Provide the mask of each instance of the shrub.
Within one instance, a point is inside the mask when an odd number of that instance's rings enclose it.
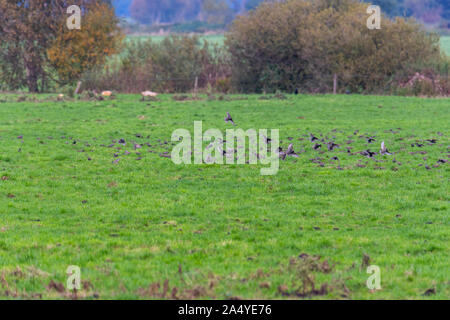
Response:
[[[45,91],[56,83],[60,84],[73,83],[77,81],[83,72],[104,63],[106,57],[116,52],[116,48],[120,43],[122,38],[117,25],[118,19],[107,1],[99,0],[73,0],[71,4],[82,6],[83,26],[81,30],[72,31],[66,27],[67,13],[67,2],[42,0],[14,1],[0,0],[0,82],[2,87],[6,87],[13,90],[28,87],[29,92],[41,92]]]
[[[225,42],[230,52],[233,84],[244,92],[274,92],[278,89],[292,92],[296,88],[309,92],[331,92],[334,74],[338,75],[340,91],[363,92],[385,92],[394,82],[397,75],[408,72],[412,74],[419,71],[418,63],[442,64],[444,60],[440,53],[439,39],[436,35],[427,34],[417,22],[400,18],[393,20],[383,16],[381,30],[369,30],[366,25],[368,4],[353,0],[319,0],[315,1],[299,0],[288,0],[284,2],[266,2],[246,16],[239,16],[231,27]]]
[[[225,57],[223,50],[216,46],[211,46],[205,41],[201,42],[198,37],[180,36],[173,35],[160,42],[155,42],[150,39],[133,41],[128,42],[120,56],[115,60],[111,62],[104,68],[85,75],[85,84],[87,88],[111,89],[123,92],[140,92],[146,90],[162,92],[187,92],[193,89],[197,78],[198,87],[205,87],[208,83],[215,84],[216,79],[226,76]]]
[[[231,79],[228,77],[224,77],[216,80],[215,87],[217,91],[223,93],[227,93],[231,91],[232,89],[231,83]]]

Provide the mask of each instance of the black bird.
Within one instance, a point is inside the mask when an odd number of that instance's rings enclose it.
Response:
[[[376,141],[374,137],[367,137],[366,139],[369,144]]]
[[[339,145],[334,143],[335,142],[328,142],[327,145],[329,151],[333,151],[335,148],[339,148]]]
[[[315,150],[317,150],[321,148],[321,145],[317,143],[313,146],[314,151]]]
[[[296,88],[294,94],[297,95],[299,94],[299,92],[298,88]]]
[[[279,147],[278,150],[279,157],[283,160],[287,159],[286,158],[286,154],[287,156],[286,152],[283,151],[281,147]]]
[[[272,139],[267,137],[264,135],[262,135],[262,136],[266,143],[267,144],[271,143]]]
[[[320,140],[312,134],[310,132],[310,142],[316,141]]]
[[[225,118],[224,119],[224,120],[226,123],[231,122],[234,126],[235,124],[229,112],[227,112],[227,114]]]
[[[368,148],[368,150],[364,151],[363,150],[360,154],[365,156],[369,158],[371,158],[375,156],[376,154],[375,152],[371,152]]]
[[[424,145],[425,144],[416,143],[414,144],[418,147],[423,147]]]

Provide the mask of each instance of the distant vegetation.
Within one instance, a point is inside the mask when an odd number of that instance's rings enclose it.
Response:
[[[113,90],[121,92],[139,92],[147,90],[170,93],[177,92],[203,91],[209,94],[236,92],[293,92],[318,93],[331,92],[336,88],[337,93],[424,95],[448,95],[450,91],[449,77],[450,61],[441,54],[438,35],[431,34],[420,24],[401,18],[384,18],[382,30],[368,30],[366,26],[366,5],[354,0],[288,0],[284,2],[265,2],[247,14],[239,15],[230,26],[226,34],[195,36],[146,36],[141,34],[129,35],[120,47],[120,37],[109,38],[110,31],[100,26],[117,26],[117,23],[104,23],[105,19],[118,22],[110,9],[107,15],[84,16],[85,27],[80,33],[70,33],[40,32],[41,36],[46,36],[42,44],[29,42],[33,35],[18,31],[24,42],[14,42],[14,33],[4,39],[0,52],[0,90],[63,91],[72,94],[79,80],[83,82],[82,90]],[[442,45],[450,51],[448,38],[443,38]],[[169,25],[182,31],[183,23]],[[24,43],[34,44],[27,50],[20,46]],[[95,34],[99,32],[95,41],[88,35]],[[56,27],[65,24],[57,20]],[[242,11],[247,12],[249,1]],[[13,29],[8,28],[3,37]],[[20,9],[28,13],[28,7]],[[35,54],[36,60],[28,59]],[[45,2],[34,1],[33,5]]]
[[[51,6],[47,0],[17,1],[0,1],[0,64],[0,89],[14,90],[26,88],[31,92],[41,92],[53,89],[55,85],[71,84],[81,77],[84,72],[105,63],[107,56],[117,53],[122,37],[117,18],[110,6],[102,0],[77,0],[72,3],[83,7],[82,15],[83,27],[77,31],[69,30],[66,26],[67,17],[65,3],[53,2]]]
[[[200,35],[199,38],[201,40],[207,40],[211,44],[215,44],[222,45],[224,44],[225,36],[224,34],[212,34],[210,35]],[[168,35],[129,35],[126,40],[144,40],[150,38],[154,41],[158,42],[170,36]],[[440,36],[441,48],[446,55],[450,56],[450,36]]]
[[[211,34],[199,35],[200,40],[207,40],[210,44],[214,44],[223,45],[225,38],[225,34],[219,34]],[[150,38],[154,41],[161,41],[170,35],[150,35],[128,35],[126,40],[137,40],[135,39],[144,40]],[[441,48],[443,52],[450,56],[450,36],[441,36],[440,39],[441,44]]]
[[[450,36],[444,36],[446,37],[441,37],[441,45],[444,52],[449,56],[450,56]]]
[[[275,92],[279,90],[286,92],[324,93],[333,91],[334,76],[337,84],[336,89],[338,93],[364,93],[415,95],[446,95],[450,93],[449,75],[450,61],[441,54],[438,36],[426,32],[421,25],[405,19],[384,20],[382,31],[368,30],[365,23],[366,5],[350,0],[342,0],[337,8],[330,5],[328,0],[319,0],[315,2],[289,0],[282,3],[264,3],[248,15],[238,17],[224,38],[220,36],[188,37],[176,36],[129,37],[125,49],[120,56],[109,64],[106,73],[96,69],[85,76],[85,86],[91,89],[100,88],[128,92],[138,92],[147,89],[163,92],[183,92],[192,91],[197,83],[198,88],[211,92]]]
[[[431,93],[448,93],[450,89],[448,82],[449,61],[440,55],[439,37],[425,32],[419,24],[400,18],[392,20],[384,19],[382,30],[378,31],[368,30],[365,24],[366,5],[349,0],[341,0],[339,6],[330,5],[330,0],[302,1],[288,0],[284,2],[264,3],[248,15],[238,17],[231,27],[226,42],[231,57],[232,79],[236,87],[246,92],[255,92],[281,90],[292,91],[296,88],[306,92],[330,92],[333,88],[333,78],[337,77],[342,92],[365,93],[363,92],[381,93],[403,91],[403,87],[416,72],[421,75],[420,79],[424,81],[419,91]],[[439,79],[442,74],[445,78]]]
[[[264,0],[149,0],[113,0],[118,15],[134,19],[138,23],[143,24],[147,30],[152,31],[162,29],[168,31],[202,32],[206,30],[216,30],[229,25],[236,15],[247,13],[261,4]],[[381,6],[383,12],[391,17],[397,16],[412,17],[433,28],[442,32],[450,32],[450,1],[446,0],[373,0],[368,2]],[[337,5],[340,1],[334,0],[328,0],[329,5]],[[275,2],[269,0],[265,2]]]
[[[158,39],[146,38],[129,39],[126,44],[119,58],[110,62],[106,72],[95,69],[84,76],[84,87],[89,89],[106,88],[123,92],[141,92],[148,89],[160,92],[187,92],[192,90],[197,82],[198,88],[204,88],[209,85],[215,86],[220,79],[229,76],[229,69],[228,56],[223,45],[214,45],[195,36],[191,37],[172,36]]]

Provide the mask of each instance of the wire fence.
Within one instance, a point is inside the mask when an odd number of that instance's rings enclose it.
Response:
[[[254,80],[238,79],[211,74],[206,76],[202,75],[194,75],[186,77],[175,77],[132,75],[115,77],[114,74],[101,74],[93,76],[83,76],[78,92],[110,90],[122,93],[140,93],[147,90],[163,93],[274,93],[278,91],[286,93],[393,93],[403,90],[405,94],[422,94],[450,96],[450,77],[449,73],[437,76],[415,73],[407,75],[396,75],[392,74],[380,75],[374,75],[370,73],[355,74],[351,73],[335,74],[319,74],[300,75],[297,79],[258,79]],[[0,82],[0,92],[10,92],[5,89]],[[62,90],[54,88],[45,92],[57,92]],[[25,88],[22,88],[19,92],[26,92]]]
[[[388,74],[384,75],[375,75],[370,73],[352,74],[353,73],[304,75],[295,79],[281,78],[248,80],[244,79],[232,79],[228,77],[221,77],[216,75],[206,76],[174,77],[136,77],[127,79],[110,77],[84,77],[83,90],[114,90],[122,92],[138,93],[147,90],[157,90],[167,93],[195,92],[206,89],[212,92],[217,91],[225,93],[237,92],[236,93],[287,92],[336,93],[375,93],[390,92],[394,89],[401,90],[410,90],[414,93],[422,93],[436,95],[450,95],[450,74],[436,75],[431,75],[415,72],[407,75]]]

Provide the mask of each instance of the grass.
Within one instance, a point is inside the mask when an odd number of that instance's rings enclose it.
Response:
[[[200,38],[206,40],[211,43],[215,44],[222,45],[224,41],[224,36],[219,34],[217,35],[209,35],[201,36]],[[450,56],[450,36],[442,36],[441,38],[441,42],[442,48],[445,53]],[[166,36],[151,35],[152,39],[156,41],[162,41]],[[143,39],[149,37],[147,36],[129,36],[128,39]]]
[[[224,35],[216,34],[213,34],[209,35],[201,35],[199,36],[200,40],[205,40],[209,42],[207,43],[214,44],[223,45],[225,39]],[[153,41],[158,42],[162,41],[163,40],[168,36],[164,35],[157,35],[147,36],[143,35],[135,36],[131,35],[127,37],[127,41],[134,40],[142,40],[151,37]]]
[[[444,36],[442,37],[441,38],[441,44],[444,52],[449,56],[450,56],[450,36]]]
[[[289,299],[293,298],[386,299],[449,299],[450,279],[448,163],[433,168],[438,159],[448,159],[449,99],[360,96],[288,96],[287,100],[260,100],[258,96],[232,97],[231,101],[173,101],[170,96],[163,96],[159,102],[139,102],[139,96],[121,95],[114,101],[57,101],[51,96],[38,96],[19,103],[14,95],[2,95],[0,99],[0,220],[0,298],[71,298],[61,285],[66,283],[66,270],[69,265],[80,265],[83,288],[76,297],[90,299],[133,298],[228,298]],[[230,112],[239,128],[279,129],[284,148],[292,141],[297,152],[304,150],[299,159],[289,158],[280,164],[280,170],[276,176],[260,176],[259,165],[176,165],[158,154],[171,150],[171,133],[177,128],[193,129],[193,120],[203,120],[203,128],[230,128],[223,120],[226,111]],[[311,131],[340,143],[342,148],[321,154],[312,149],[307,136]],[[371,291],[366,286],[367,275],[363,261],[364,254],[381,269],[381,291]],[[395,156],[375,156],[378,161],[347,153],[345,147],[352,146],[354,152],[367,149],[378,151],[380,141],[384,141]],[[145,146],[135,155],[133,143],[149,142],[152,147]],[[369,145],[360,135],[376,135],[377,142]],[[344,170],[338,170],[332,156],[338,156]],[[309,159],[321,157],[325,166],[320,167]],[[128,144],[108,146],[122,137]],[[439,139],[433,146],[423,140],[432,138]],[[119,153],[120,162],[113,165],[114,153]],[[409,146],[417,142],[425,144],[422,148]]]

